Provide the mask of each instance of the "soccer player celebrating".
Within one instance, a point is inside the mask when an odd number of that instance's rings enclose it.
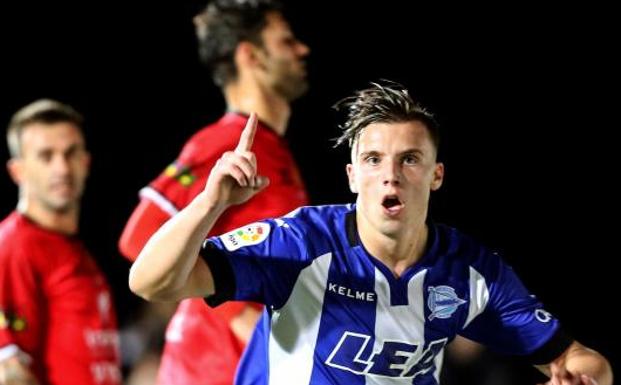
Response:
[[[204,191],[151,238],[130,271],[130,289],[151,301],[204,296],[212,306],[233,298],[264,302],[268,314],[252,340],[246,358],[252,365],[241,364],[237,384],[248,384],[437,384],[444,346],[458,334],[484,344],[500,352],[523,356],[551,377],[549,385],[612,385],[612,372],[607,359],[564,334],[559,323],[526,288],[498,254],[454,228],[435,223],[427,216],[430,194],[441,187],[445,166],[437,160],[439,132],[433,116],[412,100],[406,89],[395,83],[375,84],[340,103],[349,111],[339,143],[349,143],[352,163],[346,166],[350,187],[358,196],[355,204],[301,208],[284,217],[257,222],[220,236],[203,240],[225,208],[245,201],[262,190],[269,182],[257,172],[256,159],[251,150],[257,119],[251,117],[234,152],[225,152],[211,173]]]

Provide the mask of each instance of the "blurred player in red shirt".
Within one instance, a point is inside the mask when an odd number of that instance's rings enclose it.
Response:
[[[91,161],[81,129],[82,117],[72,107],[50,100],[40,100],[23,108],[14,115],[9,126],[7,137],[11,158],[8,163],[9,174],[19,187],[19,201],[17,209],[0,223],[0,329],[0,384],[96,385],[121,385],[119,340],[111,294],[105,279],[81,241],[77,238],[80,202]]]
[[[265,191],[245,204],[231,208],[223,215],[213,229],[214,234],[225,232],[267,216],[280,216],[307,202],[307,196],[296,165],[284,137],[291,111],[290,102],[304,94],[307,88],[304,60],[310,49],[296,38],[284,17],[279,4],[273,1],[246,1],[220,0],[210,3],[204,11],[195,17],[196,28],[201,59],[210,69],[215,83],[222,89],[228,109],[221,119],[197,132],[186,144],[177,159],[158,177],[140,192],[141,200],[128,221],[119,243],[121,252],[131,260],[135,259],[150,236],[166,221],[189,203],[204,188],[207,177],[222,152],[234,149],[250,112],[256,110],[259,120],[254,147],[261,174],[269,177],[272,183]],[[182,301],[168,327],[165,346],[158,376],[158,385],[232,385],[238,361],[260,314],[260,306],[244,303],[230,303],[211,310],[200,298]]]

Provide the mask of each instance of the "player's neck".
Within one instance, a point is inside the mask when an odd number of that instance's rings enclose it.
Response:
[[[280,136],[285,135],[291,111],[290,103],[275,92],[264,87],[260,87],[257,83],[251,82],[237,82],[226,87],[224,92],[228,110],[238,111],[249,115],[252,112],[257,113],[259,119],[267,124]]]
[[[407,268],[413,265],[421,259],[425,251],[428,238],[428,227],[424,221],[408,226],[407,231],[397,234],[385,234],[373,228],[361,216],[358,220],[359,235],[363,244],[369,253],[387,266],[393,273],[397,277],[401,276]]]
[[[78,228],[79,208],[77,204],[70,208],[62,211],[52,210],[38,203],[25,199],[20,199],[17,208],[17,210],[39,226],[52,231],[68,235],[72,235],[78,233]]]

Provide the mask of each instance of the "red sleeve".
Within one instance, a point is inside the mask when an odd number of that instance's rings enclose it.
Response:
[[[146,187],[140,191],[140,202],[133,212],[127,223],[119,240],[119,248],[122,254],[131,261],[134,261],[152,234],[165,222],[188,204],[204,187],[207,175],[216,159],[206,159],[206,163],[200,163],[196,153],[197,145],[190,141],[184,148],[179,158],[171,164],[154,180]]]
[[[170,215],[149,199],[143,198],[135,209],[128,221],[119,240],[119,248],[122,254],[131,261],[134,261],[148,240],[157,229],[170,218]]]
[[[135,260],[150,237],[163,223],[182,209],[197,195],[203,190],[208,176],[213,166],[222,153],[232,148],[234,135],[230,135],[234,130],[224,132],[220,135],[209,129],[201,131],[191,138],[185,146],[176,160],[164,169],[162,173],[147,186],[140,191],[141,200],[128,221],[119,241],[119,248],[122,254],[131,261]]]
[[[44,307],[41,293],[40,280],[30,259],[19,253],[1,253],[0,258],[0,348],[14,344],[30,355],[42,344],[41,324],[44,321],[39,310]],[[5,241],[3,247],[15,248],[11,245],[7,245]]]

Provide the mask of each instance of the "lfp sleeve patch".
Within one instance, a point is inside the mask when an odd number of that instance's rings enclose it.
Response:
[[[225,247],[228,251],[234,251],[244,246],[256,245],[264,241],[268,237],[270,230],[270,225],[266,223],[256,222],[224,234],[220,236],[221,239]]]

